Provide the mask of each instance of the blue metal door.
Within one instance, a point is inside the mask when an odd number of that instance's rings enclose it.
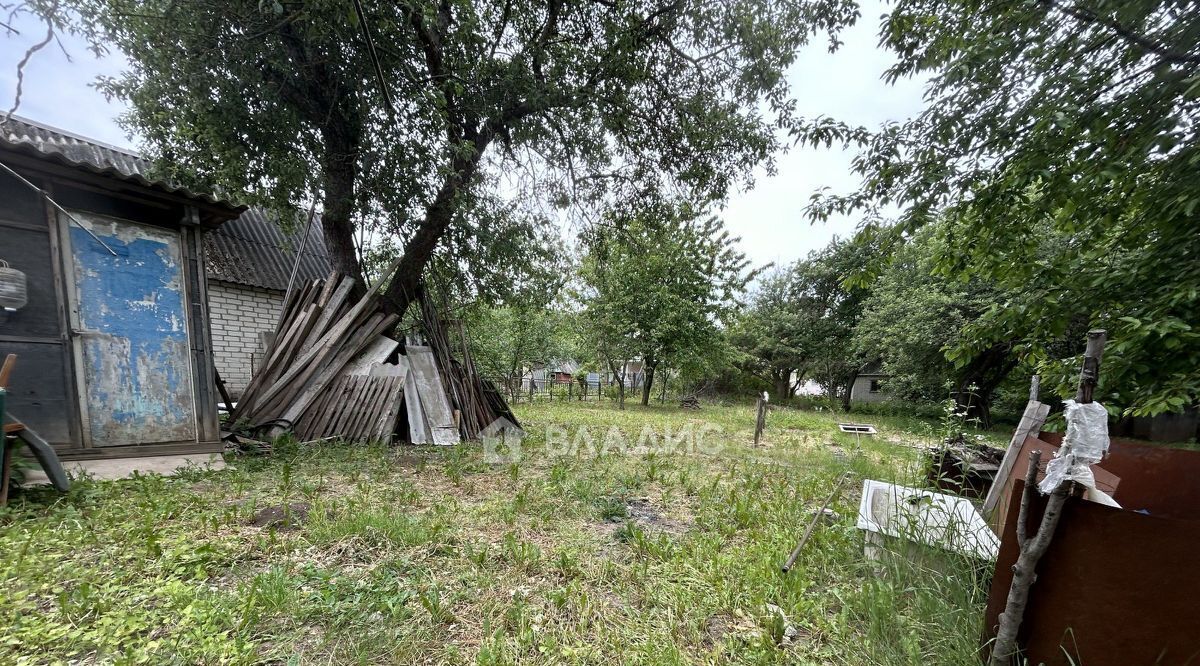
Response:
[[[103,242],[104,246],[77,224],[68,225],[75,277],[74,332],[82,369],[85,427],[93,447],[192,441],[197,437],[195,411],[179,232],[121,220],[75,212],[74,216]]]

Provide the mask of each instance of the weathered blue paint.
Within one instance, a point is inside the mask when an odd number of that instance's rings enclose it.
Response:
[[[119,256],[113,256],[80,227],[70,227],[82,341],[89,426],[93,447],[194,440],[196,431],[188,337],[178,233],[115,220],[92,218],[83,220]]]

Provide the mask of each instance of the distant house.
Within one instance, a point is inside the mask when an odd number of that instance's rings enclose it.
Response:
[[[889,376],[883,372],[882,362],[876,361],[863,366],[851,387],[851,401],[860,402],[880,402],[889,397],[884,386]]]
[[[234,399],[238,397],[260,362],[268,337],[273,333],[293,267],[299,262],[295,283],[302,285],[304,281],[327,276],[330,271],[330,262],[317,221],[308,236],[303,252],[297,252],[304,237],[303,228],[286,232],[262,209],[251,208],[237,218],[206,234],[204,239],[205,261],[208,279],[214,355],[218,372]]]

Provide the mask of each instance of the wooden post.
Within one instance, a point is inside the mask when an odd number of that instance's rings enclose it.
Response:
[[[1018,654],[1017,636],[1026,608],[1030,590],[1037,578],[1036,571],[1037,564],[1049,546],[1067,499],[1076,494],[1081,487],[1073,481],[1064,482],[1050,494],[1037,534],[1032,539],[1027,536],[1028,509],[1036,490],[1040,451],[1034,451],[1031,455],[1019,512],[1016,531],[1020,553],[1013,569],[1013,577],[1006,603],[1005,610],[1001,613],[999,627],[988,666],[1009,666]],[[1107,333],[1102,330],[1089,331],[1076,402],[1083,404],[1092,402],[1094,389],[1098,381],[1100,362]],[[1031,392],[1036,390],[1036,383]]]
[[[765,428],[765,416],[767,405],[767,393],[763,392],[756,402],[756,419],[754,435],[754,445],[758,447],[763,432]]]
[[[1093,392],[1098,382],[1101,359],[1106,341],[1106,330],[1093,330],[1088,332],[1088,338],[1079,385],[1075,401],[1081,404],[1093,403]]]
[[[227,413],[232,413],[233,409],[233,403],[230,397],[225,383],[222,379],[218,371],[214,367],[214,377],[217,388],[221,397],[225,404]]]

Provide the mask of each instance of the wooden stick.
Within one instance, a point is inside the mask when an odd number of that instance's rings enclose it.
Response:
[[[1036,567],[1051,542],[1067,498],[1076,494],[1078,483],[1064,482],[1050,494],[1036,536],[1030,541],[1026,532],[1029,506],[1032,502],[1033,489],[1036,483],[1040,452],[1034,452],[1031,457],[1016,528],[1020,553],[1013,569],[1013,577],[1005,607],[999,618],[1000,622],[988,666],[1009,666],[1018,652],[1018,633],[1027,606],[1030,589],[1037,579]],[[1099,377],[1099,369],[1107,332],[1101,330],[1089,331],[1076,402],[1090,403]]]
[[[756,403],[756,416],[754,436],[754,446],[758,446],[765,427],[765,415],[767,402],[764,394],[759,397]]]
[[[818,510],[809,524],[799,543],[789,556],[787,560],[781,569],[783,573],[787,573],[794,565],[803,548],[809,539],[819,521],[849,475],[849,472],[844,472],[839,478],[835,485],[833,490]]]
[[[9,380],[17,359],[17,355],[11,353],[6,356],[3,364],[0,368],[0,388],[7,388]]]
[[[1101,359],[1106,341],[1106,330],[1090,330],[1087,335],[1087,345],[1078,389],[1076,397],[1076,403],[1085,404],[1093,402],[1093,392],[1098,382]]]

